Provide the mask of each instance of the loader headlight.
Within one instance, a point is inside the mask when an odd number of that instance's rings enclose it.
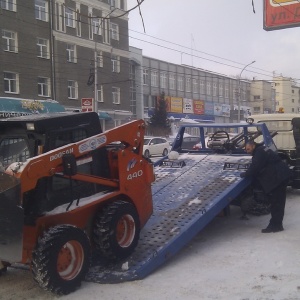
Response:
[[[26,127],[28,131],[32,131],[36,129],[35,128],[34,123],[26,123]]]

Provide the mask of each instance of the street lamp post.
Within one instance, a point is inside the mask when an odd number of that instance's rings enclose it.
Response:
[[[246,65],[241,71],[239,76],[238,87],[239,85],[238,101],[238,123],[240,123],[240,111],[241,95],[241,76],[243,71],[250,65],[256,62],[257,61],[252,61],[252,62]]]

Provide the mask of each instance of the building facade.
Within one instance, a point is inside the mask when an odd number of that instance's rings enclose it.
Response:
[[[247,80],[241,80],[238,78],[232,78],[228,76],[189,66],[175,64],[149,57],[145,57],[140,49],[130,47],[131,56],[130,60],[136,75],[132,84],[135,89],[134,97],[134,101],[139,109],[134,113],[134,117],[139,118],[150,118],[153,113],[157,102],[157,98],[163,93],[168,105],[168,116],[172,119],[179,120],[187,118],[203,122],[218,122],[225,123],[238,121],[238,110],[240,107],[241,115],[240,120],[252,113],[251,105],[251,82]]]
[[[273,87],[275,88],[276,92],[276,111],[278,112],[295,113],[300,113],[300,86],[291,78],[280,76],[274,76],[273,79]]]
[[[130,90],[129,65],[128,14],[124,13],[127,8],[126,0],[104,0],[100,1],[90,0],[1,0],[1,9],[0,28],[1,32],[0,71],[4,79],[0,81],[0,96],[25,98],[39,100],[54,99],[70,110],[81,108],[82,99],[94,99],[94,109],[100,112],[107,112],[113,122],[112,127],[119,124],[131,116],[129,90]]]
[[[260,80],[254,80],[251,82],[251,86],[250,105],[252,109],[253,114],[272,113],[276,112],[276,104],[275,100],[276,96],[276,92],[273,86],[272,82],[268,81]]]

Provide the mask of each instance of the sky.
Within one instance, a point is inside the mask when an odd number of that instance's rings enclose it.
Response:
[[[143,50],[143,55],[178,64],[183,64],[216,72],[230,76],[238,76],[245,66],[255,61],[242,72],[242,77],[250,79],[265,80],[272,80],[273,73],[295,79],[300,83],[300,44],[299,39],[300,27],[268,31],[263,29],[263,0],[253,0],[255,12],[254,14],[251,0],[162,0],[145,0],[140,7],[143,21],[138,9],[133,10],[129,15],[129,27],[130,45]],[[137,0],[128,0],[126,8],[131,9],[137,4]]]

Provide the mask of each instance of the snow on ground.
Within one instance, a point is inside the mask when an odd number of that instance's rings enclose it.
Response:
[[[201,232],[178,254],[171,260],[143,280],[112,285],[108,284],[104,285],[84,282],[79,290],[69,295],[59,297],[40,289],[32,278],[30,272],[22,270],[9,268],[8,272],[0,278],[0,300],[32,299],[41,300],[59,299],[66,300],[91,300],[95,299],[108,300],[154,300],[198,299],[263,300],[291,300],[300,299],[300,191],[289,190],[284,223],[285,231],[277,233],[263,234],[259,231],[268,224],[269,216],[250,216],[249,220],[240,220],[240,210],[236,207],[231,208],[231,215],[226,217],[218,217]]]

